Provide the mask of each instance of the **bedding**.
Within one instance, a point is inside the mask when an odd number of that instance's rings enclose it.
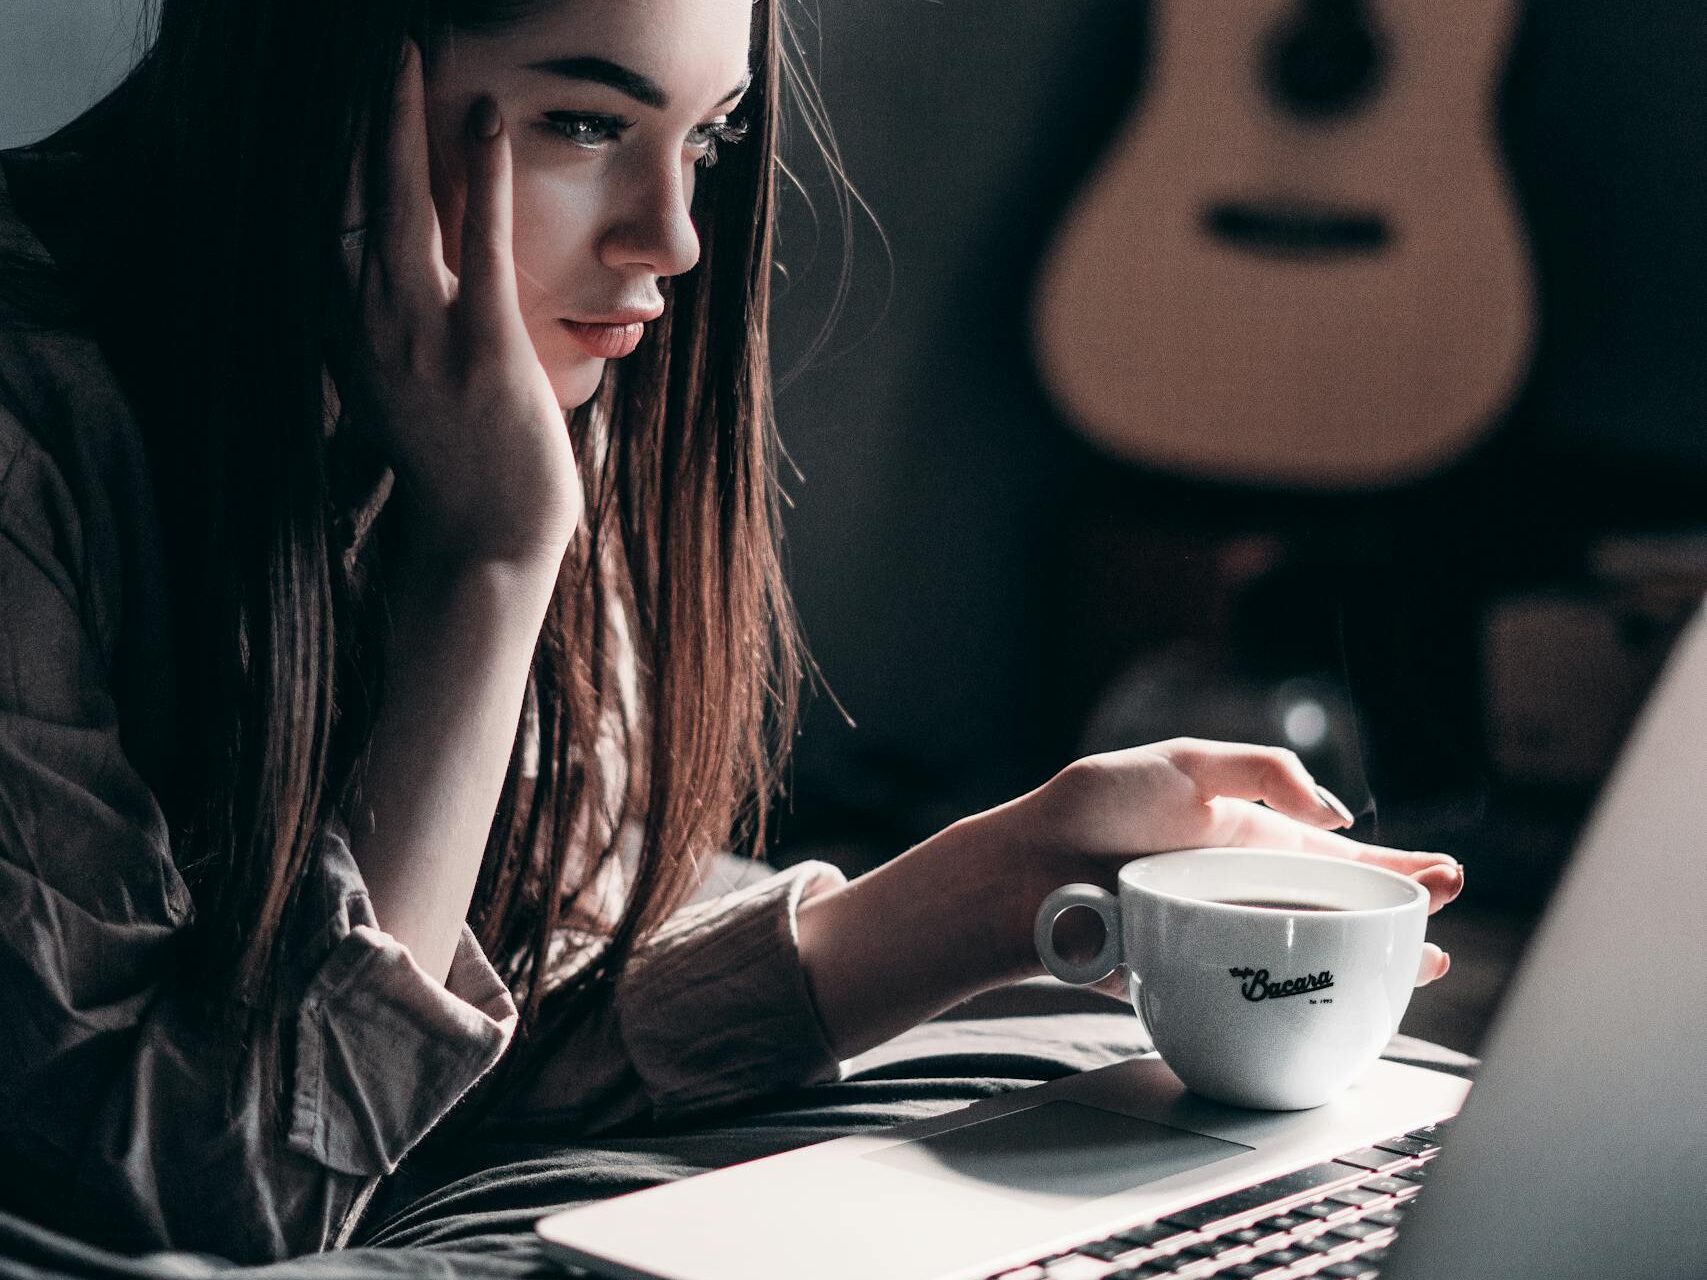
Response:
[[[826,1139],[932,1116],[977,1100],[1115,1061],[1148,1050],[1141,1023],[1117,1005],[1087,993],[1050,987],[1046,980],[991,994],[849,1061],[843,1080],[802,1088],[670,1126],[635,1122],[588,1139],[537,1122],[492,1124],[453,1145],[426,1144],[382,1184],[357,1230],[353,1248],[244,1268],[205,1255],[165,1252],[127,1259],[0,1213],[0,1280],[195,1280],[216,1274],[228,1280],[429,1280],[452,1276],[483,1280],[563,1277],[534,1240],[532,1223],[547,1211],[628,1192]],[[1384,1056],[1468,1076],[1476,1060],[1429,1043],[1400,1035]]]

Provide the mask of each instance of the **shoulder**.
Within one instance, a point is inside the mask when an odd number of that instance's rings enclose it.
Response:
[[[62,261],[80,252],[80,238],[73,229],[76,219],[72,211],[87,203],[84,168],[77,153],[54,153],[32,147],[0,148],[0,323],[46,330],[74,330],[83,323],[77,290]]]
[[[57,255],[76,250],[69,236],[42,224],[54,218],[52,202],[32,200],[35,222],[26,222],[12,183],[27,172],[43,185],[65,182],[76,157],[47,157],[23,148],[0,150],[0,468],[33,446],[53,461],[78,499],[135,485],[146,473],[141,437],[129,404],[96,337],[84,323],[69,273],[61,269]],[[27,284],[10,292],[2,286],[27,276]]]
[[[46,436],[58,410],[92,401],[110,410],[121,398],[107,362],[87,322],[74,279],[62,260],[75,261],[81,252],[69,207],[81,189],[77,156],[44,154],[29,148],[0,149],[0,403],[26,426],[37,429],[43,445],[53,452],[56,441]]]
[[[155,537],[145,449],[132,412],[97,341],[66,313],[37,311],[26,316],[0,302],[0,532],[62,591],[78,600],[86,621],[103,640],[111,640],[116,622],[118,584],[126,547]],[[53,257],[18,212],[5,181],[16,152],[0,152],[0,273],[23,262],[36,282],[69,298]]]

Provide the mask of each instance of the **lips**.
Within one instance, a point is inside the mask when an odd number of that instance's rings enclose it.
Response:
[[[602,359],[619,359],[632,353],[643,337],[645,326],[642,321],[612,322],[592,322],[561,320],[559,322],[574,341],[591,356]]]

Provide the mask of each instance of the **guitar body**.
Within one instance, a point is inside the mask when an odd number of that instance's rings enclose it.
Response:
[[[1157,51],[1145,101],[1068,215],[1043,265],[1032,314],[1039,370],[1067,416],[1093,443],[1124,459],[1192,477],[1313,488],[1368,488],[1401,482],[1451,462],[1487,432],[1516,389],[1532,346],[1535,322],[1528,256],[1496,149],[1493,92],[1514,19],[1512,0],[1464,0],[1448,6],[1343,0],[1155,0],[1152,47]],[[1346,33],[1360,24],[1365,44]]]

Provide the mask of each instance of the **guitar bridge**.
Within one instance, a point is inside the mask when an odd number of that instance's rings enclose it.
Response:
[[[1384,251],[1390,244],[1391,234],[1387,220],[1377,214],[1347,212],[1330,206],[1226,201],[1212,204],[1202,213],[1201,228],[1215,242],[1263,256],[1294,258],[1332,257]]]

